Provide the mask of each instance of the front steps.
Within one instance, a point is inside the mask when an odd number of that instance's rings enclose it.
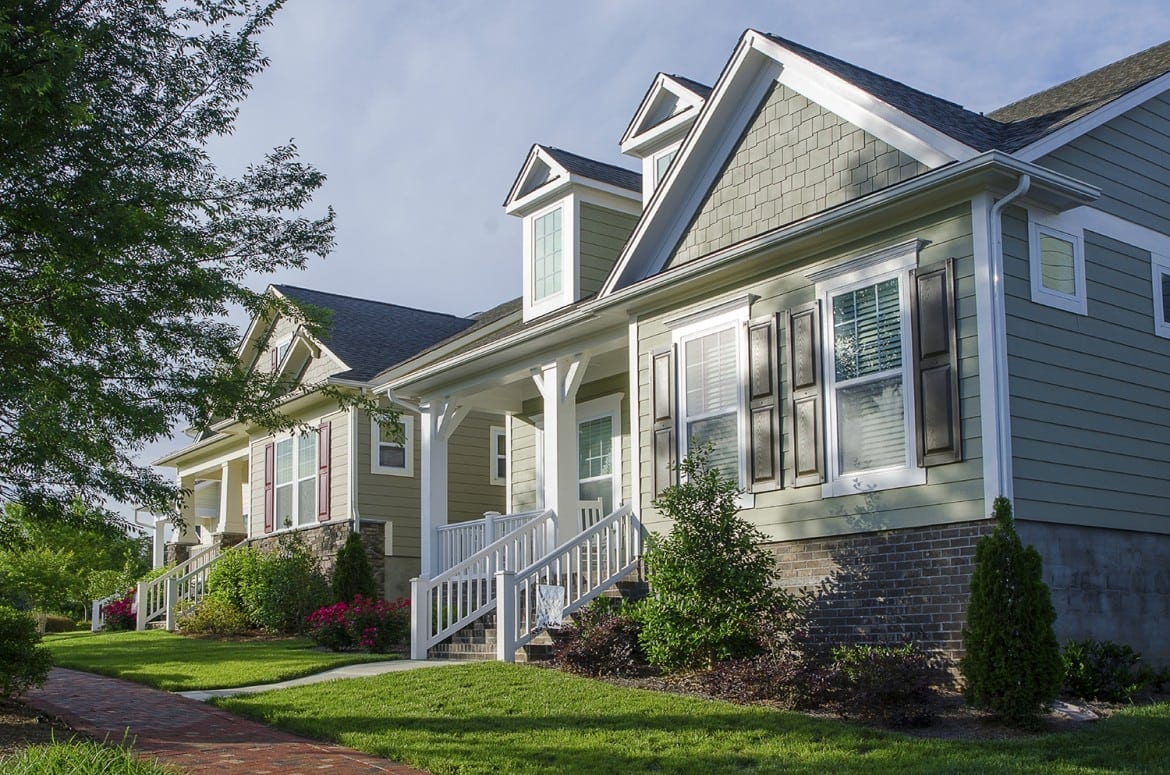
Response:
[[[494,612],[486,615],[466,626],[443,642],[428,649],[428,659],[439,659],[477,661],[491,661],[497,659],[496,616]],[[623,600],[635,602],[645,597],[649,591],[647,584],[636,571],[601,593],[599,597],[617,602]],[[545,632],[538,635],[531,643],[517,650],[515,661],[519,663],[542,662],[552,659],[554,648],[553,639]]]

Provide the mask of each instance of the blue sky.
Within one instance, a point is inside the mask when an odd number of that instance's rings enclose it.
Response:
[[[337,250],[307,270],[252,279],[257,289],[273,281],[460,314],[473,313],[520,294],[520,221],[504,214],[501,204],[532,142],[548,144],[634,169],[638,163],[620,154],[617,141],[658,70],[713,84],[744,29],[751,27],[780,35],[979,111],[987,111],[1170,38],[1170,3],[1150,1],[922,2],[773,2],[738,0],[523,2],[409,2],[394,0],[291,0],[261,41],[271,62],[242,108],[234,136],[216,143],[210,151],[223,170],[234,173],[278,143],[294,139],[304,158],[329,176],[315,203],[337,209]],[[166,439],[140,452],[145,462],[181,444]]]

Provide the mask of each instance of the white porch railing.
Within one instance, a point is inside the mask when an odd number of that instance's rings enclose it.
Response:
[[[526,521],[518,528],[498,539],[431,579],[417,578],[412,580],[412,598],[411,659],[426,659],[427,650],[495,608],[495,590],[494,575],[500,568],[514,571],[527,566],[546,553],[555,542],[556,517],[550,509]]]
[[[192,581],[199,579],[206,580],[206,568],[221,556],[217,546],[208,546],[166,573],[150,581],[138,582],[136,594],[136,629],[141,630],[146,629],[147,624],[165,615],[168,630],[174,630],[174,609],[180,599],[186,599]]]
[[[497,512],[485,512],[484,517],[480,519],[451,524],[436,528],[438,556],[437,572],[441,573],[455,566],[480,551],[486,546],[540,517],[545,512],[538,510],[506,515],[502,515]]]
[[[641,553],[641,523],[628,504],[589,527],[580,534],[518,572],[507,568],[499,568],[496,573],[497,621],[497,656],[500,661],[514,662],[516,650],[530,642],[540,632],[537,623],[537,585],[561,586],[565,592],[563,613],[568,614],[582,607],[635,568]]]
[[[98,600],[92,601],[91,606],[91,632],[98,632],[105,626],[105,618],[104,609],[105,605],[118,599],[124,598],[124,593],[116,593]]]

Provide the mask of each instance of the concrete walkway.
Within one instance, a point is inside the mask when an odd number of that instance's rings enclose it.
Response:
[[[362,663],[340,667],[303,677],[274,683],[234,688],[177,692],[180,696],[205,702],[213,698],[228,697],[243,694],[251,694],[265,691],[312,684],[334,680],[375,676],[380,674],[456,664],[461,662],[454,660],[392,660],[379,662]]]
[[[173,766],[188,773],[307,775],[325,770],[334,775],[363,775],[375,772],[394,775],[427,775],[422,771],[340,746],[306,739],[230,713],[198,701],[131,682],[55,667],[44,687],[27,692],[21,700],[46,714],[58,716],[80,733],[116,744],[128,739],[140,756]],[[393,663],[372,663],[364,668]]]

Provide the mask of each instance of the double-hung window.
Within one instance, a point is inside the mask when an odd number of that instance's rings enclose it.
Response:
[[[577,408],[578,442],[578,478],[579,498],[584,501],[602,500],[605,514],[611,513],[620,500],[620,435],[617,431],[620,420],[621,394],[617,394],[579,404]]]
[[[745,384],[744,326],[747,318],[747,302],[737,309],[681,326],[674,331],[679,361],[680,452],[684,457],[695,447],[709,444],[712,448],[707,460],[709,466],[743,485],[746,481]]]
[[[401,415],[397,423],[380,423],[376,420],[371,419],[371,471],[375,473],[405,476],[413,476],[413,416]]]
[[[274,489],[274,516],[276,528],[314,523],[317,513],[317,431],[307,431],[299,435],[279,440],[275,444]]]
[[[490,470],[489,481],[496,485],[505,485],[507,481],[508,441],[506,429],[502,427],[491,426],[489,437],[489,462]]]
[[[545,214],[533,219],[533,247],[532,298],[535,303],[559,294],[562,289],[563,238],[562,217],[562,208],[558,207]]]
[[[844,272],[817,284],[827,311],[825,373],[827,405],[827,495],[837,495],[924,482],[923,470],[917,468],[914,430],[912,353],[909,310],[909,270],[914,264],[916,253],[912,251],[887,261]]]

